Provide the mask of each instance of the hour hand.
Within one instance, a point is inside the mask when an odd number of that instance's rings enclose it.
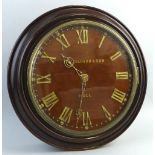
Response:
[[[62,54],[60,55],[63,57],[64,61],[64,65],[68,68],[72,68],[76,71],[80,78],[81,78],[81,76],[83,73],[74,66],[74,59],[70,57],[67,57]]]
[[[86,82],[87,82],[89,78],[88,74],[84,73],[83,72],[80,76],[83,84],[85,89],[86,86]]]
[[[62,54],[60,55],[62,56],[64,61],[64,65],[68,68],[70,68],[74,66],[74,59],[70,57],[67,57]]]
[[[85,87],[86,85],[87,80],[88,82],[88,74],[86,74],[79,70],[74,66],[74,59],[70,57],[67,57],[62,54],[60,55],[62,56],[64,61],[64,65],[68,68],[73,68],[77,73],[81,80],[81,81],[84,85]]]

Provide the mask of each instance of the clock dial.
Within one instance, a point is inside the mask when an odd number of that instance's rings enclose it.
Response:
[[[59,25],[44,35],[36,45],[30,58],[27,73],[29,93],[34,107],[38,114],[47,124],[68,135],[83,137],[88,136],[92,136],[103,132],[109,129],[115,125],[124,117],[131,105],[137,89],[138,79],[137,65],[133,54],[128,44],[118,32],[111,27],[103,24],[88,20],[73,20]]]

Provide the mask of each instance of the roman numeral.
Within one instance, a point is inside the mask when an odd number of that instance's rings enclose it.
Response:
[[[43,104],[40,105],[41,108],[45,107],[49,109],[47,110],[51,110],[52,107],[53,109],[53,107],[59,100],[54,91],[52,92],[41,99],[43,103]]]
[[[69,123],[71,119],[71,117],[73,110],[71,108],[67,107],[65,107],[59,117],[60,122],[61,120],[60,124],[63,125],[65,123]]]
[[[120,51],[117,52],[113,55],[110,57],[111,61],[113,61],[120,57],[122,55]]]
[[[70,45],[64,34],[61,34],[60,36],[60,33],[56,39],[61,45],[62,46],[62,50],[64,50],[66,48],[70,47]]]
[[[101,48],[102,45],[104,40],[105,40],[106,36],[104,35],[103,35],[101,40],[98,46],[98,48]]]
[[[51,74],[48,74],[43,76],[41,75],[35,75],[37,76],[36,83],[39,84],[43,84],[48,83],[46,84],[51,83]]]
[[[80,30],[76,30],[78,37],[78,44],[88,44],[88,30],[83,27],[82,26]]]
[[[112,120],[112,116],[109,111],[105,108],[106,107],[102,105],[102,109],[106,118],[110,121]]]
[[[116,77],[117,81],[119,79],[128,79],[128,72],[116,72]]]
[[[41,58],[44,58],[49,59],[53,64],[55,62],[56,58],[57,57],[52,57],[46,54],[48,53],[44,52],[43,52],[41,56]]]
[[[115,88],[111,97],[113,99],[119,102],[119,103],[123,103],[124,99],[125,99],[126,93],[123,92]]]
[[[83,124],[84,128],[87,130],[90,128],[88,127],[92,127],[92,124],[89,113],[87,112],[82,112]]]

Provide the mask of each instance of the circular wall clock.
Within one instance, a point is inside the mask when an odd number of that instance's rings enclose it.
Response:
[[[66,6],[50,11],[41,16],[31,23],[23,32],[20,36],[15,45],[9,62],[8,71],[8,89],[13,106],[18,116],[25,126],[37,137],[48,144],[71,150],[81,150],[95,148],[107,143],[113,140],[126,130],[136,117],[140,109],[144,99],[146,88],[146,69],[143,56],[140,48],[137,42],[129,30],[117,19],[105,12],[95,8],[83,6]]]

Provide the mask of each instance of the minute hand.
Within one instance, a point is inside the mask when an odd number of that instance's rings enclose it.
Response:
[[[81,86],[82,84],[81,91],[80,102],[77,112],[77,118],[76,127],[78,127],[79,118],[81,117],[82,112],[82,108],[83,98],[86,87],[86,83],[88,80],[88,74],[82,73],[82,71],[78,70],[74,65],[74,59],[70,57],[67,57],[62,54],[60,55],[63,57],[64,61],[64,65],[68,68],[73,68],[76,72],[77,73],[81,80]]]

